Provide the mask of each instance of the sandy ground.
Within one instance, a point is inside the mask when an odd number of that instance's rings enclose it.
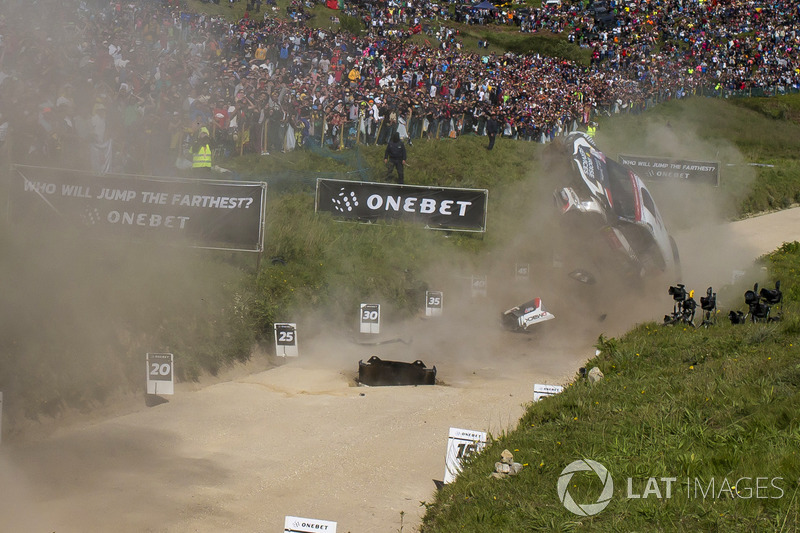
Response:
[[[300,326],[300,357],[268,370],[230,376],[229,380],[201,386],[180,384],[167,403],[146,408],[143,400],[120,415],[77,422],[25,441],[5,442],[0,450],[0,532],[269,532],[282,531],[285,515],[335,520],[341,533],[416,531],[424,510],[420,502],[433,499],[436,481],[443,478],[447,437],[450,426],[497,433],[513,428],[532,396],[533,383],[565,384],[593,353],[592,344],[598,333],[616,334],[643,317],[637,314],[615,322],[592,323],[580,331],[563,324],[536,335],[505,333],[495,326],[496,310],[485,302],[446,307],[447,317],[383,326],[382,339],[401,338],[409,342],[367,347],[351,343],[342,332],[319,333],[305,340]],[[687,281],[702,285],[727,283],[733,269],[747,268],[754,258],[800,236],[800,208],[677,236]],[[423,387],[354,387],[358,361],[372,355],[405,362],[420,359],[438,370],[439,385]],[[665,297],[662,308],[672,303]]]

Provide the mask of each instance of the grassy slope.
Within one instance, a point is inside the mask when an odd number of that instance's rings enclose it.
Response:
[[[292,284],[276,274],[285,266],[267,266],[261,271],[255,304],[261,331],[267,332],[275,311],[309,299],[319,302],[334,300],[349,309],[368,289],[391,301],[404,284],[421,285],[425,280],[416,278],[430,258],[460,251],[458,262],[477,261],[480,254],[503,245],[514,239],[520,218],[531,210],[530,195],[535,195],[540,176],[537,167],[542,148],[539,144],[501,140],[490,155],[483,150],[484,139],[466,135],[454,141],[448,139],[415,143],[410,149],[406,183],[485,188],[490,189],[489,230],[484,239],[461,235],[452,240],[403,226],[380,228],[343,225],[313,215],[313,178],[317,175],[356,180],[358,176],[347,172],[366,168],[366,179],[381,180],[383,147],[362,147],[359,167],[353,158],[340,161],[308,153],[278,154],[260,159],[256,156],[230,161],[243,177],[276,182],[270,193],[267,245],[267,256],[281,255],[291,260],[288,269],[302,272]],[[794,155],[800,147],[800,127],[788,121],[778,121],[722,101],[699,99],[666,104],[645,115],[612,117],[601,122],[599,142],[613,151],[707,159],[722,154],[721,162],[733,161],[737,166],[722,166],[722,187],[712,191],[715,203],[725,204],[729,217],[791,204],[800,194],[800,176]],[[645,132],[681,118],[678,130],[683,141],[665,153],[655,138],[649,138]],[[379,249],[381,258],[392,258],[392,269],[385,270],[341,252],[344,244],[347,250],[363,250],[362,257],[374,257]],[[748,146],[749,130],[764,132],[766,140],[744,157],[737,149],[737,145]],[[372,279],[368,286],[358,289],[346,279]],[[776,168],[746,166],[748,161],[771,162]],[[675,223],[692,223],[691,211]],[[727,119],[712,130],[711,125],[722,115]],[[766,134],[770,131],[781,131],[780,140]],[[347,287],[347,298],[337,293]],[[687,194],[697,194],[697,189],[687,189]],[[303,299],[291,296],[299,291]],[[284,303],[267,305],[267,301]],[[274,196],[276,190],[286,193]]]
[[[500,139],[491,155],[483,149],[486,140],[469,135],[458,139],[416,142],[409,149],[408,183],[489,188],[488,233],[483,236],[422,231],[402,224],[390,227],[343,224],[313,214],[313,187],[316,176],[381,180],[383,146],[364,147],[357,153],[317,155],[305,151],[267,156],[247,156],[223,162],[243,178],[269,181],[266,257],[282,256],[287,265],[262,261],[260,271],[253,275],[251,258],[229,260],[218,254],[199,254],[190,260],[195,285],[180,276],[182,268],[166,259],[162,267],[177,280],[162,291],[132,290],[118,296],[127,313],[99,312],[114,323],[102,329],[116,334],[76,349],[54,340],[51,348],[19,342],[17,322],[26,315],[13,314],[2,337],[9,347],[4,354],[5,367],[31,368],[1,382],[6,391],[17,390],[26,412],[57,412],[66,405],[83,407],[102,400],[118,388],[137,387],[139,355],[153,346],[174,351],[187,380],[248,356],[248,338],[268,338],[273,320],[294,320],[312,310],[331,309],[327,316],[350,326],[350,311],[367,296],[379,298],[402,314],[414,312],[419,300],[413,295],[429,282],[428,273],[444,261],[452,269],[465,271],[518,237],[519,223],[531,213],[531,199],[540,193],[541,144]],[[699,99],[670,103],[638,116],[615,116],[602,120],[598,140],[611,154],[619,151],[663,155],[647,131],[661,129],[669,120],[681,134],[672,154],[703,159],[710,153],[723,153],[726,160],[768,162],[776,167],[723,167],[721,188],[711,193],[725,198],[729,216],[786,205],[797,200],[800,182],[796,158],[800,137],[797,125],[722,101]],[[156,276],[160,269],[154,262],[146,269],[131,267],[122,275],[117,267],[100,266],[94,278],[113,287],[114,276]],[[83,374],[80,365],[70,372],[81,376],[79,385],[50,360],[65,361],[64,351],[82,350],[92,370]],[[20,267],[12,259],[28,255],[23,251],[6,254],[0,266],[8,277],[35,282],[31,276],[19,277]],[[208,288],[221,276],[231,280],[223,292],[196,298],[194,286]],[[40,315],[56,323],[64,314],[47,309]],[[24,246],[23,241],[5,236],[9,250]],[[123,252],[113,251],[114,265],[128,263]],[[109,365],[95,364],[108,353],[119,354]],[[159,315],[137,316],[138,309],[160,309]],[[218,305],[194,307],[191,302],[209,302],[212,297]],[[23,308],[31,307],[30,299],[20,296]],[[236,327],[227,334],[220,333],[227,323]],[[694,218],[691,212],[677,221],[687,223]],[[94,309],[120,309],[104,303]],[[749,150],[743,157],[735,148],[739,146]],[[90,272],[78,263],[75,271]],[[47,357],[31,357],[35,353],[51,354]],[[87,389],[85,381],[99,383]],[[197,328],[206,322],[214,328]],[[8,412],[15,407],[7,400]],[[50,257],[62,254],[58,248]],[[153,258],[165,255],[154,251]]]
[[[511,236],[507,230],[513,225],[512,217],[524,210],[524,197],[518,194],[519,188],[530,186],[523,181],[530,174],[531,162],[539,147],[531,143],[499,142],[492,158],[474,156],[483,151],[484,140],[474,137],[465,137],[455,142],[448,140],[415,143],[410,152],[406,183],[438,185],[490,189],[489,218],[492,230],[485,236],[421,231],[416,227],[403,224],[368,226],[342,223],[314,214],[313,186],[307,180],[301,181],[294,191],[269,199],[267,243],[267,257],[281,256],[287,264],[267,264],[260,270],[252,304],[261,333],[269,334],[271,323],[288,310],[296,316],[309,302],[313,308],[325,308],[329,317],[341,317],[342,323],[350,325],[351,313],[365,297],[374,297],[390,303],[400,314],[416,311],[421,301],[414,292],[425,289],[425,272],[441,257],[449,258],[453,268],[475,261],[479,252],[501,245]],[[370,171],[368,178],[380,181],[385,171],[382,161],[383,147],[370,147],[363,150],[363,158]],[[324,165],[325,177],[352,178],[344,173],[329,175],[333,165]]]
[[[473,461],[456,482],[438,493],[425,518],[424,532],[469,531],[515,532],[541,530],[564,531],[796,531],[800,523],[800,502],[796,494],[800,481],[800,428],[796,415],[800,404],[800,316],[800,243],[785,245],[766,260],[772,278],[781,279],[787,292],[784,322],[732,326],[723,317],[710,329],[665,328],[654,323],[641,324],[620,339],[600,339],[601,354],[587,363],[587,367],[598,366],[606,376],[598,385],[578,380],[561,394],[531,406],[515,430],[497,439]],[[563,509],[556,493],[556,483],[564,466],[581,458],[597,460],[607,468],[615,481],[615,491],[609,507],[594,517],[581,518]],[[649,477],[676,477],[672,499],[627,499],[627,480],[630,476],[634,494],[642,495]],[[527,465],[518,477],[501,480],[487,478],[504,447],[515,452],[515,460]],[[601,488],[597,478],[575,475],[570,493],[577,503],[595,503]],[[756,477],[781,478],[769,492],[760,491],[761,498],[754,498]],[[706,488],[715,479],[714,498],[704,498],[696,491],[695,478]]]
[[[532,406],[514,431],[497,439],[471,463],[456,483],[442,490],[428,506],[424,531],[682,531],[795,531],[800,525],[800,499],[797,494],[800,465],[800,428],[795,415],[800,405],[799,335],[800,331],[800,244],[788,244],[765,260],[772,279],[781,279],[787,296],[784,322],[732,327],[724,317],[711,329],[664,328],[652,323],[640,325],[620,339],[600,339],[601,354],[586,365],[599,367],[607,378],[596,387],[579,380],[558,396]],[[730,215],[788,205],[799,200],[796,149],[797,123],[770,117],[774,102],[749,100],[746,104],[700,99],[667,104],[644,116],[615,117],[601,123],[599,143],[620,152],[706,159],[710,145],[736,164],[751,162],[774,164],[774,168],[755,167],[754,176],[742,171],[743,166],[723,167],[721,193],[727,197]],[[582,458],[597,460],[608,468],[617,485],[610,507],[595,517],[580,518],[560,505],[555,485],[564,466]],[[626,479],[632,478],[633,494],[642,494],[649,477],[677,477],[670,500],[626,498]],[[527,465],[520,476],[502,481],[487,479],[502,449],[514,450],[516,460]],[[577,502],[594,502],[602,489],[596,477],[576,473],[571,494]],[[776,478],[781,491],[770,487],[769,498],[753,498],[757,477]],[[697,491],[696,478],[706,490],[712,478],[716,483],[715,498],[704,498]],[[723,485],[726,478],[734,486],[741,479],[737,492]]]
[[[668,102],[643,115],[622,115],[600,121],[599,140],[602,147],[611,153],[673,156],[685,159],[716,160],[721,162],[721,187],[715,194],[723,197],[727,216],[734,217],[774,209],[784,208],[800,201],[800,182],[798,178],[798,141],[800,137],[800,121],[772,117],[771,108],[773,104],[771,99],[724,100],[707,98],[692,99]],[[800,105],[800,97],[795,96],[783,98],[794,105]],[[772,166],[748,166],[748,162]]]

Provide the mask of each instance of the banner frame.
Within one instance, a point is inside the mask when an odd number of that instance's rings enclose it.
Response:
[[[622,158],[628,158],[638,160],[643,160],[687,164],[712,164],[716,165],[716,174],[714,184],[708,183],[708,184],[718,188],[720,185],[720,170],[722,165],[720,161],[703,161],[657,156],[647,156],[619,153],[617,157],[617,162],[630,170],[642,179],[651,182],[656,182],[674,180],[681,180],[681,178],[669,177],[656,178],[645,175],[641,170],[646,170],[623,163]],[[685,181],[697,184],[703,184],[706,182],[688,178],[682,178]]]
[[[320,186],[320,181],[354,184],[379,185],[387,185],[404,188],[412,188],[428,190],[453,190],[479,192],[484,194],[485,198],[485,203],[482,216],[481,229],[476,229],[445,227],[432,227],[425,224],[422,228],[437,231],[454,231],[470,233],[486,233],[487,229],[488,209],[488,202],[489,190],[484,188],[480,189],[439,186],[430,186],[406,184],[397,184],[356,180],[347,180],[328,178],[320,178],[316,178],[315,197],[315,203],[314,207],[315,213],[319,214]],[[371,221],[365,221],[357,219],[342,219],[334,215],[334,219],[338,222],[346,222],[362,224],[375,224]],[[407,224],[417,225],[411,222],[398,221]]]
[[[233,245],[229,247],[195,244],[188,244],[184,246],[188,248],[227,251],[263,253],[265,248],[266,220],[266,201],[267,183],[263,181],[249,181],[191,178],[171,176],[158,176],[138,174],[117,173],[99,174],[95,172],[83,170],[20,164],[12,163],[9,168],[11,181],[17,175],[25,181],[30,181],[21,170],[28,169],[36,169],[82,175],[97,178],[122,179],[120,178],[134,179],[162,183],[206,184],[210,185],[261,187],[260,198],[258,242],[255,248],[244,248]],[[9,193],[8,200],[7,216],[10,220],[12,210],[11,193]],[[40,195],[43,201],[58,214],[61,214],[50,202]],[[153,243],[146,239],[138,238],[132,238],[133,242]]]

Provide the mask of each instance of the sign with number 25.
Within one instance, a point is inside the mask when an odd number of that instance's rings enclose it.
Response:
[[[298,356],[297,338],[296,323],[275,323],[274,326],[275,337],[276,355],[282,357],[290,356],[294,357]]]

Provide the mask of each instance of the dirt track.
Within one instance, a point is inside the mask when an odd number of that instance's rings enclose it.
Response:
[[[640,315],[625,323],[599,324],[580,335],[556,330],[541,337],[505,333],[465,321],[417,320],[384,328],[386,337],[414,338],[412,345],[397,343],[371,348],[354,345],[335,333],[300,341],[301,357],[282,366],[200,388],[181,385],[169,402],[155,407],[137,406],[124,415],[82,422],[27,442],[5,443],[0,451],[0,532],[54,531],[60,533],[96,531],[143,532],[281,531],[285,514],[336,521],[340,532],[383,532],[416,530],[423,512],[419,502],[432,499],[436,480],[442,480],[447,433],[450,426],[497,432],[512,428],[532,397],[533,383],[566,383],[592,353],[592,339],[606,328],[628,326]],[[682,252],[686,281],[702,285],[728,282],[731,269],[745,268],[752,258],[800,236],[800,209],[795,209],[676,237]],[[436,366],[443,385],[431,387],[364,388],[352,386],[358,361],[376,353],[386,359],[425,361]],[[459,316],[483,319],[480,312],[464,308]]]

